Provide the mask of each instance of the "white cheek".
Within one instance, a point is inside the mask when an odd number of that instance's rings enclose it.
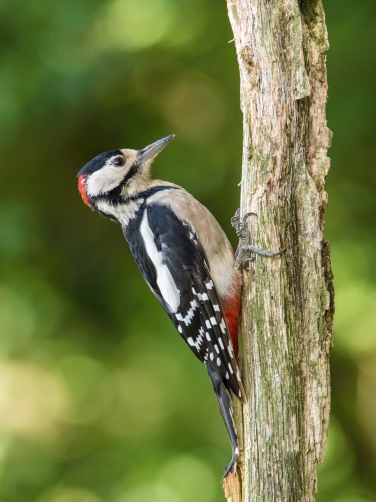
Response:
[[[123,169],[120,169],[113,166],[106,166],[101,169],[95,172],[88,177],[86,184],[87,190],[87,194],[90,196],[95,196],[106,193],[115,188],[121,183],[124,178],[125,174]]]

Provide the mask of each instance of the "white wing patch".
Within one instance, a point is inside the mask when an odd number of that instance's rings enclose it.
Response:
[[[180,304],[180,292],[177,288],[172,276],[166,264],[163,263],[162,259],[162,255],[158,250],[155,244],[153,234],[149,226],[147,215],[147,211],[145,209],[140,228],[140,231],[145,244],[145,247],[148,254],[155,267],[157,274],[157,284],[164,300],[170,308],[172,313],[176,312]]]

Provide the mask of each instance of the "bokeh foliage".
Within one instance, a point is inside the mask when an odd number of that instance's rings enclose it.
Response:
[[[0,502],[214,502],[224,500],[219,483],[223,467],[230,458],[230,447],[204,367],[193,357],[140,277],[119,228],[83,207],[76,188],[76,172],[97,153],[119,147],[139,148],[172,132],[177,138],[155,162],[155,176],[181,184],[210,208],[236,244],[229,220],[238,205],[242,138],[238,70],[225,3],[205,0],[0,0],[0,133],[1,163],[0,237]],[[374,258],[376,246],[376,179],[374,166],[376,45],[374,34],[376,4],[372,1],[324,0],[331,45],[328,60],[329,85],[328,122],[334,133],[331,170],[328,180],[329,204],[326,235],[332,245],[337,304],[335,348],[332,354],[333,404],[327,456],[319,476],[318,502],[363,502],[376,500],[376,271]]]

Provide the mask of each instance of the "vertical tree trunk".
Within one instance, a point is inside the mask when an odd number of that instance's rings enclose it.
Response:
[[[324,185],[329,166],[327,155],[331,134],[326,125],[325,109],[327,97],[325,53],[328,49],[327,33],[321,0],[227,0],[229,15],[234,34],[241,79],[241,106],[244,116],[244,139],[241,196],[241,213],[254,212],[259,216],[248,219],[255,245],[273,251],[284,250],[282,258],[258,257],[244,273],[242,328],[243,344],[243,376],[248,402],[243,407],[237,405],[236,414],[242,452],[237,477],[229,480],[224,488],[227,496],[232,502],[313,501],[317,485],[316,476],[317,466],[322,462],[325,450],[330,406],[329,353],[332,341],[333,292],[329,248],[324,239],[324,221],[327,198]]]

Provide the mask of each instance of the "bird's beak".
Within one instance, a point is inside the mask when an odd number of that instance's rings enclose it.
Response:
[[[137,157],[141,164],[156,157],[170,142],[174,139],[175,135],[170,135],[151,144],[141,150],[138,151]]]

